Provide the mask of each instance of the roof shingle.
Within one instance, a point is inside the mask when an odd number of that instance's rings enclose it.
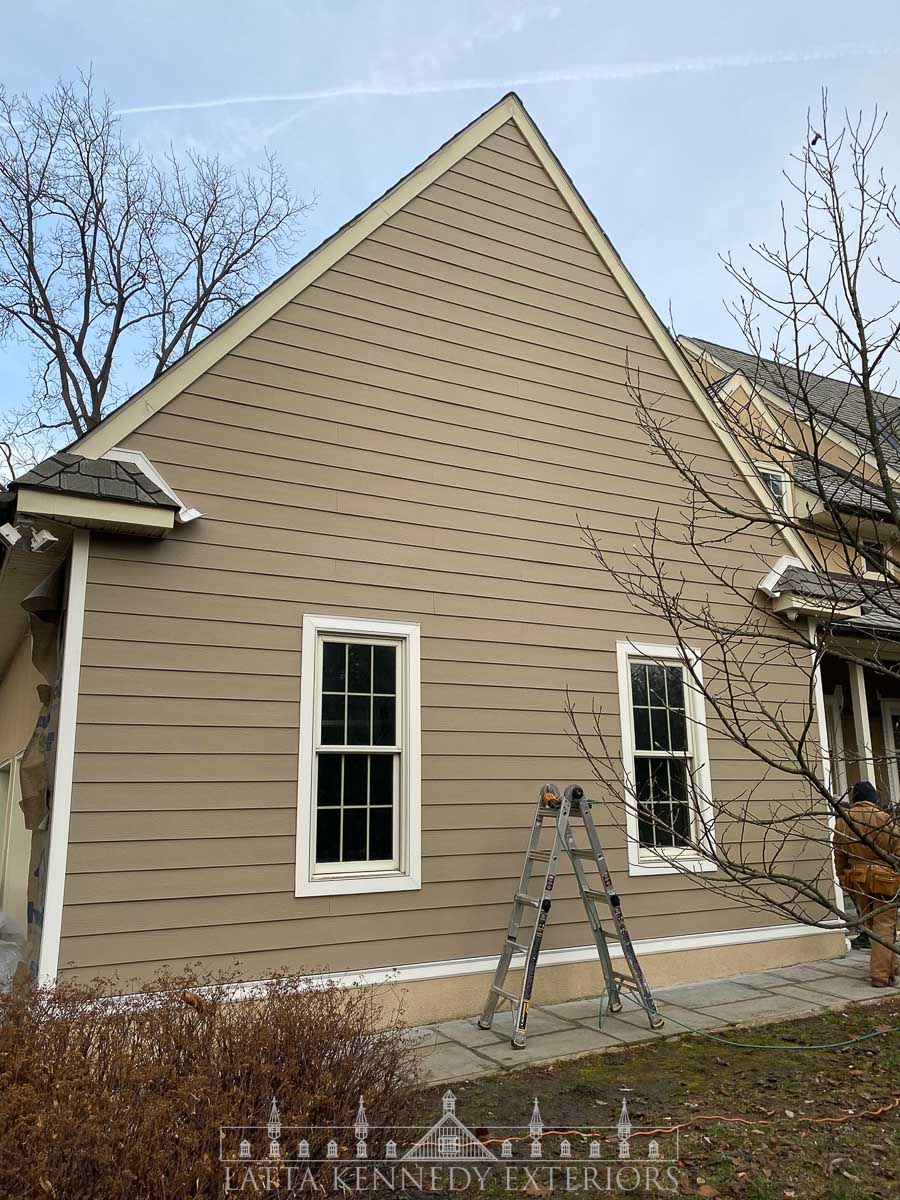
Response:
[[[142,472],[136,464],[125,461],[106,459],[88,459],[67,451],[60,451],[43,461],[13,482],[12,488],[25,486],[41,490],[56,491],[99,499],[106,499],[163,508],[178,509],[179,505]]]

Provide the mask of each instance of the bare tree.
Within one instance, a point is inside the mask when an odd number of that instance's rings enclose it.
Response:
[[[259,170],[240,172],[220,159],[192,151],[156,160],[125,138],[108,97],[98,97],[89,76],[76,83],[61,83],[37,100],[0,90],[0,338],[19,338],[34,349],[33,392],[2,415],[0,442],[9,469],[43,456],[50,447],[87,433],[122,396],[123,367],[139,363],[145,379],[156,377],[255,294],[290,247],[301,217],[311,206],[295,196],[275,155],[267,154]]]
[[[595,558],[636,610],[663,621],[686,662],[688,691],[701,698],[715,726],[737,753],[757,761],[759,782],[750,790],[721,780],[708,796],[689,769],[677,777],[690,803],[661,807],[653,780],[631,778],[600,708],[588,718],[569,707],[577,743],[604,789],[625,796],[625,813],[631,813],[653,852],[703,887],[806,925],[858,929],[861,917],[833,889],[831,842],[833,819],[850,820],[820,737],[817,679],[862,664],[877,683],[900,694],[900,580],[891,561],[891,547],[900,544],[900,404],[893,394],[900,329],[900,280],[896,269],[900,225],[894,188],[873,162],[884,118],[845,117],[834,130],[825,97],[788,174],[789,198],[782,206],[780,242],[751,247],[751,267],[723,260],[741,294],[730,311],[748,349],[729,373],[706,351],[692,362],[714,402],[719,423],[746,453],[746,472],[765,482],[759,463],[785,482],[770,494],[740,478],[709,480],[708,469],[683,448],[675,422],[661,414],[670,406],[629,367],[628,388],[654,452],[676,469],[688,517],[680,533],[666,511],[641,524],[632,544],[582,529]],[[804,544],[812,564],[789,565],[767,594],[727,554],[732,538],[754,538],[769,564],[786,552],[785,533]],[[882,864],[900,872],[900,858],[864,829],[853,828]],[[805,686],[789,694],[773,674],[772,663],[786,663]],[[689,568],[672,564],[672,539],[687,544]],[[802,602],[773,604],[771,597],[798,595]],[[663,686],[662,661],[648,686]],[[716,869],[696,873],[698,856]]]

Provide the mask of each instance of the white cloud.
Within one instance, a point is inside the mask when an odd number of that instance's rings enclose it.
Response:
[[[632,80],[674,74],[739,70],[762,66],[793,65],[857,57],[885,57],[900,54],[900,41],[880,41],[843,43],[831,46],[765,51],[750,51],[702,57],[689,57],[560,68],[498,77],[406,83],[366,82],[288,92],[220,97],[203,100],[170,102],[126,107],[118,110],[120,115],[211,109],[239,105],[255,105],[283,102],[319,101],[358,97],[399,97],[446,94],[482,90],[508,90],[518,87],[569,83]]]

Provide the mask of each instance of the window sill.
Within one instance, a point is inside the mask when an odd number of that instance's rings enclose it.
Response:
[[[421,890],[421,879],[417,876],[396,872],[374,872],[367,874],[324,875],[311,878],[296,878],[295,896],[327,896],[372,894],[382,892]]]
[[[680,858],[677,865],[673,862],[664,858],[655,856],[650,858],[636,860],[630,859],[628,872],[631,877],[639,876],[666,875],[685,873],[705,873],[717,871],[717,866],[713,861],[695,856]]]

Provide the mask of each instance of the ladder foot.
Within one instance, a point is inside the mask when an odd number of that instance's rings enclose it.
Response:
[[[521,1049],[525,1048],[526,1041],[524,1037],[520,1039],[513,1038],[511,1041],[511,1046],[516,1049]]]
[[[614,1013],[622,1011],[623,1007],[621,1000],[617,1000],[609,1003],[608,1011]]]
[[[651,1017],[650,1022],[651,1028],[656,1029],[661,1028],[665,1023],[665,1019],[661,1017],[657,1016],[658,1017]]]
[[[489,1030],[492,1026],[492,1020],[485,1020],[480,1018],[477,1023],[478,1027],[483,1030]]]

